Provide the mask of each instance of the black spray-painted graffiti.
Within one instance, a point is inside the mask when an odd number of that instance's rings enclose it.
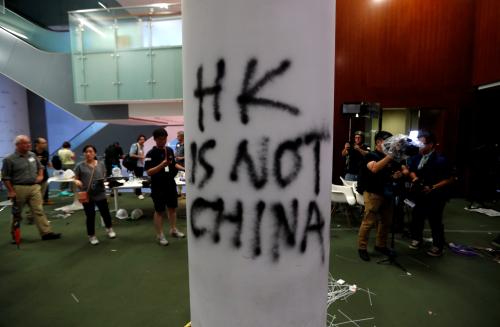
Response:
[[[287,247],[291,248],[295,247],[298,239],[300,240],[299,250],[303,254],[307,248],[308,238],[309,234],[317,234],[317,240],[320,245],[320,254],[322,262],[325,260],[325,253],[323,236],[323,232],[325,221],[316,202],[317,201],[310,201],[307,206],[305,214],[307,219],[302,235],[298,235],[299,203],[297,199],[293,199],[291,203],[291,215],[287,214],[285,204],[278,202],[269,204],[271,215],[274,220],[274,229],[273,242],[271,250],[271,256],[274,261],[278,261],[280,254],[280,242],[284,242]],[[241,240],[243,221],[243,215],[244,211],[243,202],[239,200],[235,202],[235,207],[232,212],[228,212],[225,207],[225,202],[221,197],[211,201],[198,197],[192,202],[190,220],[191,230],[196,239],[204,236],[209,233],[214,243],[220,243],[220,228],[222,223],[229,223],[234,225],[234,233],[231,239],[232,243],[235,248],[240,248],[242,244]],[[263,199],[256,202],[254,210],[256,214],[251,223],[253,223],[252,257],[257,258],[262,254],[261,239],[261,227],[263,215],[268,204]],[[212,214],[210,219],[206,218],[211,212]],[[253,210],[250,208],[245,208],[245,210]],[[200,219],[203,214],[204,220]]]
[[[325,220],[315,199],[320,191],[320,164],[321,144],[330,142],[330,133],[328,129],[312,129],[289,139],[282,140],[271,150],[269,135],[262,137],[256,145],[246,138],[238,142],[227,178],[230,183],[248,182],[256,190],[261,190],[271,183],[283,190],[295,183],[301,173],[312,167],[303,163],[313,158],[314,188],[313,199],[304,203],[295,198],[289,201],[277,202],[258,200],[253,204],[237,200],[230,203],[223,198],[207,199],[199,196],[193,200],[190,207],[190,221],[191,231],[195,238],[209,237],[215,245],[221,241],[220,229],[222,224],[229,224],[235,228],[230,243],[237,249],[242,248],[242,236],[244,224],[252,226],[251,253],[253,259],[263,255],[261,227],[265,216],[273,222],[272,243],[269,249],[271,258],[275,262],[279,260],[282,247],[297,248],[300,253],[306,253],[309,236],[316,235],[315,239],[319,242],[321,259],[324,263],[325,255],[324,232]],[[264,73],[262,77],[255,81],[258,59],[252,58],[247,63],[240,94],[235,97],[235,103],[238,107],[240,122],[244,126],[251,122],[249,108],[279,110],[291,116],[298,116],[302,113],[299,108],[281,101],[258,97],[258,93],[267,85],[286,73],[291,68],[291,60],[284,60],[276,67]],[[223,119],[220,104],[226,68],[224,58],[217,61],[215,81],[212,86],[203,86],[203,65],[197,69],[197,84],[193,94],[198,101],[198,128],[202,134],[205,130],[205,119],[206,97],[213,97],[212,108],[214,122],[219,122]],[[201,189],[208,185],[214,176],[215,164],[207,161],[207,153],[218,150],[215,138],[190,143],[191,170],[190,179],[191,186]],[[305,221],[305,225],[300,231],[298,221]]]

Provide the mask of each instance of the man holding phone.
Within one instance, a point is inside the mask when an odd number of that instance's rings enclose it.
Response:
[[[151,177],[151,196],[153,200],[155,212],[154,215],[154,223],[157,239],[160,245],[168,246],[168,241],[163,232],[163,217],[166,207],[170,226],[170,235],[177,238],[182,238],[186,236],[176,228],[176,209],[178,205],[177,196],[177,187],[174,179],[178,171],[174,153],[171,148],[166,146],[168,134],[164,128],[160,128],[153,131],[153,137],[156,144],[147,154],[145,158],[145,168],[147,175]]]

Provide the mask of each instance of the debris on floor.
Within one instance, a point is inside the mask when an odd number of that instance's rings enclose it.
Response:
[[[465,207],[464,209],[468,211],[471,211],[481,213],[491,217],[496,217],[500,216],[500,212],[496,211],[497,210],[482,208],[471,208]]]

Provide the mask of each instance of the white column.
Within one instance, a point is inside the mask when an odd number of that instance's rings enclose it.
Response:
[[[334,34],[335,1],[319,0],[203,0],[183,0],[183,81],[188,179],[187,203],[190,293],[192,326],[197,327],[279,327],[326,326],[327,276],[328,272],[333,108]]]

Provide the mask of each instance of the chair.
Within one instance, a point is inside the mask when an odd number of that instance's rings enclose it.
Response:
[[[356,188],[357,184],[353,186],[353,193],[354,193],[357,204],[364,207],[364,199],[363,194],[359,193]]]
[[[341,180],[344,186],[352,186],[358,183],[356,182],[358,181],[348,181],[346,180],[342,177],[340,177]]]
[[[345,204],[349,206],[356,206],[356,201],[355,197],[353,193],[352,187],[348,186],[332,184],[331,193],[331,201],[333,204],[331,212],[332,218],[336,213],[337,209],[337,205]],[[346,211],[348,227],[351,227],[351,220],[352,214],[348,206]]]
[[[364,198],[362,194],[358,192],[357,191],[357,181],[348,181],[341,177],[340,176],[341,182],[342,180],[343,185],[352,187],[352,190],[355,197],[355,199],[358,205],[363,206],[364,206]]]

